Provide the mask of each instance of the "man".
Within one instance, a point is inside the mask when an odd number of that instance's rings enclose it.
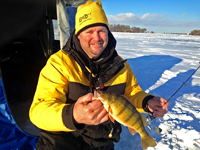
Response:
[[[114,146],[113,142],[118,142],[120,138],[121,128],[120,124],[118,122],[112,123],[109,118],[107,112],[100,101],[92,101],[94,89],[99,88],[104,91],[113,92],[126,95],[133,103],[139,112],[151,111],[156,117],[163,117],[168,108],[168,103],[164,104],[167,100],[163,98],[155,97],[143,91],[137,83],[137,80],[130,68],[127,62],[122,59],[117,53],[115,49],[116,41],[112,34],[108,28],[108,22],[100,1],[94,1],[90,0],[77,8],[76,21],[75,30],[62,50],[59,51],[51,56],[47,62],[46,66],[41,71],[36,92],[30,110],[30,119],[36,126],[40,128],[40,138],[36,147],[39,150],[49,149],[54,150],[91,150],[113,150]],[[109,138],[109,134],[112,130],[113,137]]]

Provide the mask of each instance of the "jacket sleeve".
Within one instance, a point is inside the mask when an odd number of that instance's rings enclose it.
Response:
[[[68,66],[63,66],[63,64],[61,56],[57,53],[50,57],[45,66],[41,71],[39,77],[37,88],[34,97],[34,99],[29,112],[30,119],[34,125],[35,124],[38,127],[45,130],[52,131],[71,131],[75,130],[75,127],[73,123],[72,113],[73,109],[73,105],[67,104],[66,105],[67,97],[66,99],[66,94],[68,91],[68,76],[66,72],[64,72],[62,68]],[[68,123],[64,123],[63,121],[63,117],[69,118],[68,119]],[[62,111],[65,110],[65,112]]]
[[[136,108],[140,113],[144,113],[148,111],[146,110],[144,110],[149,99],[153,98],[154,96],[147,93],[143,91],[139,85],[138,86],[138,82],[135,76],[127,62],[126,61],[127,71],[127,81],[126,85],[125,94],[131,101]]]

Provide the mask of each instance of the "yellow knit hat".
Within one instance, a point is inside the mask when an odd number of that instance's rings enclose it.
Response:
[[[101,0],[100,2],[99,0],[94,2],[93,0],[89,0],[84,4],[79,6],[77,10],[77,12],[75,18],[75,34],[77,34],[77,35],[84,30],[90,27],[97,26],[108,26],[108,21],[104,11],[102,8]]]

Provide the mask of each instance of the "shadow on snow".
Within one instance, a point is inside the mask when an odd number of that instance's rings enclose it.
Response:
[[[127,60],[136,77],[137,77],[138,83],[142,88],[144,91],[156,83],[161,77],[165,70],[169,70],[177,64],[183,61],[179,58],[174,57],[167,55],[151,55],[149,56],[145,56]],[[174,92],[181,86],[194,71],[193,69],[191,70],[187,70],[189,71],[183,73],[179,73],[177,76],[170,79],[168,81],[154,89],[155,90],[150,91],[150,94],[152,94],[156,96],[161,96],[167,98],[165,99],[169,99]],[[122,127],[123,131],[121,135],[121,139],[119,143],[114,145],[116,150],[123,148],[124,149],[128,149],[133,148],[138,150],[142,150],[141,143],[140,145],[141,141],[139,134],[132,136],[127,127]],[[189,81],[188,79],[186,86],[183,86],[170,101],[169,110],[169,112],[176,113],[173,109],[177,102],[177,99],[183,99],[183,95],[185,94],[189,94],[194,93],[193,97],[198,95],[197,91],[200,91],[200,86],[192,86],[192,77]],[[194,130],[200,131],[198,125],[199,119],[195,117],[193,113],[187,111],[181,110],[181,114],[186,114],[192,117],[194,119],[191,121],[180,121],[179,118],[171,119],[173,118],[171,118],[166,121],[175,121],[179,122],[178,126],[182,128],[186,128],[192,124]],[[147,129],[147,132],[151,132],[150,135],[158,142],[162,139],[163,135],[162,137],[159,133],[158,135],[155,130],[151,131]],[[155,126],[159,126],[159,124],[163,122],[161,121],[162,122],[157,121]],[[192,102],[191,106],[194,103],[196,103],[200,104],[200,102]],[[182,109],[182,107],[178,109]],[[185,107],[187,104],[186,102]],[[183,106],[184,108],[184,103]]]

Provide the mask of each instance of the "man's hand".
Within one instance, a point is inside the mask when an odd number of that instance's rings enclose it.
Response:
[[[151,111],[155,117],[161,118],[165,115],[168,110],[169,102],[166,102],[168,101],[164,98],[160,97],[155,97],[153,98],[148,101],[148,107],[149,111]]]
[[[106,121],[109,119],[108,114],[100,100],[92,100],[93,94],[91,93],[89,93],[79,98],[76,102],[73,109],[73,117],[75,121],[75,123],[83,124],[96,125],[97,125]]]

